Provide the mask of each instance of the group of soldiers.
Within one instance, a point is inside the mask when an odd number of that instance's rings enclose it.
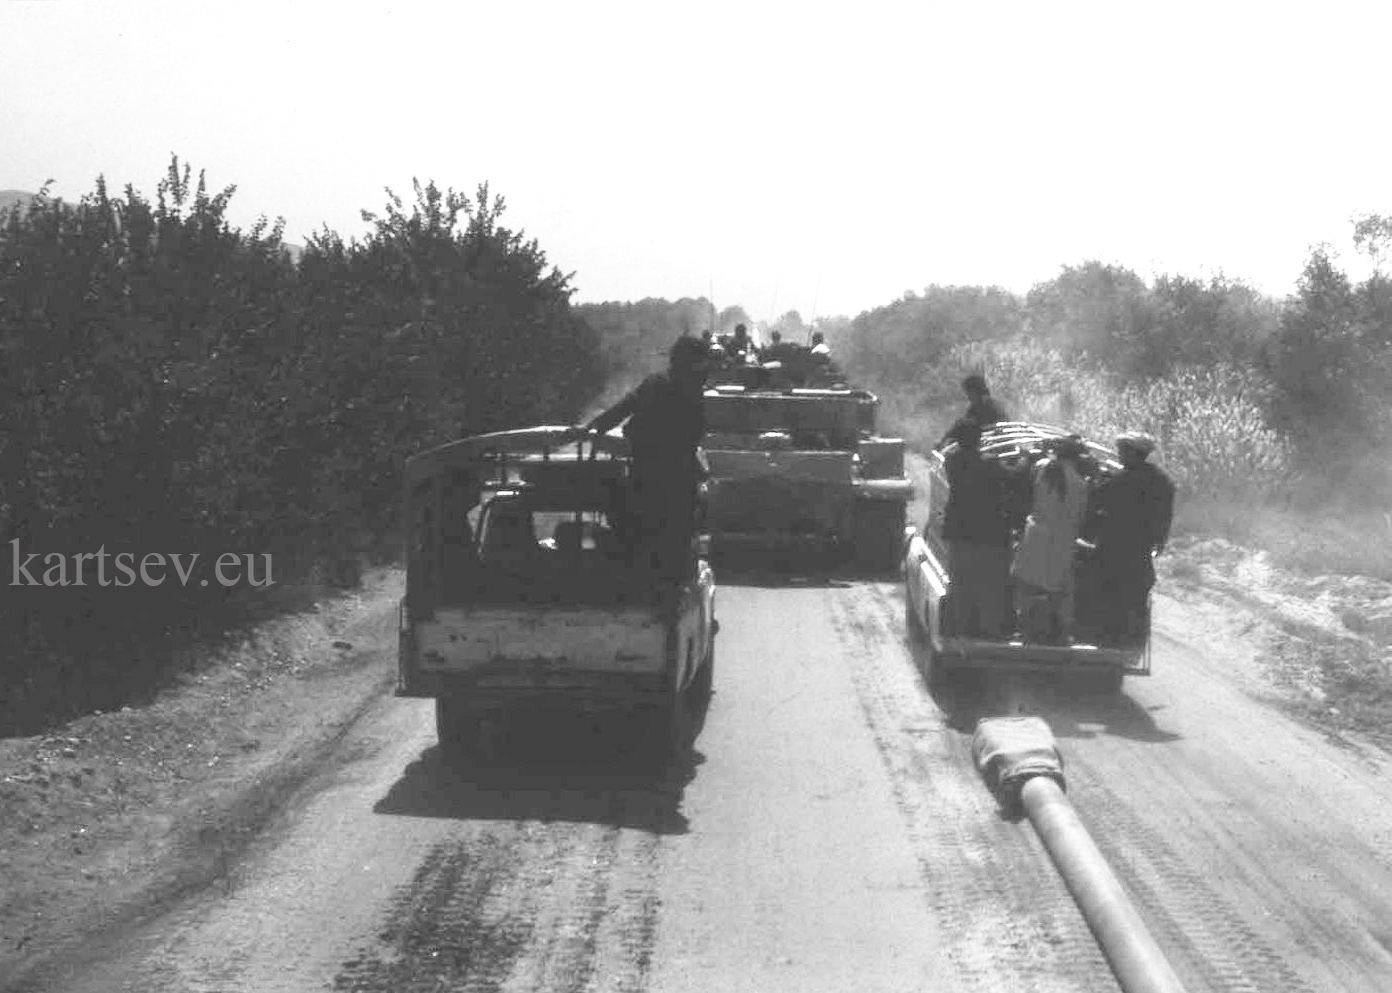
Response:
[[[708,472],[698,450],[705,431],[703,391],[714,370],[721,365],[777,361],[779,356],[806,353],[815,361],[830,363],[830,351],[821,332],[813,332],[810,348],[783,343],[778,332],[772,332],[770,345],[762,350],[752,341],[744,324],[737,324],[730,339],[718,343],[708,331],[699,338],[683,335],[669,348],[668,369],[649,375],[637,387],[585,425],[572,429],[573,440],[592,433],[604,433],[621,424],[630,446],[630,476],[621,515],[633,566],[650,569],[661,579],[679,583],[688,569],[700,509],[698,495]]]
[[[712,365],[712,382],[719,384],[736,384],[751,388],[833,387],[845,378],[834,362],[822,331],[813,331],[809,345],[784,340],[780,331],[772,330],[767,345],[760,346],[751,338],[745,325],[737,324],[732,335],[715,336],[707,330],[701,336],[707,344]]]
[[[714,363],[720,365],[731,363],[739,365],[772,362],[794,362],[803,357],[809,357],[813,360],[830,361],[830,350],[821,331],[814,331],[808,346],[782,340],[781,331],[771,330],[769,345],[759,347],[749,335],[747,325],[738,323],[729,337],[716,338],[711,330],[702,331],[702,338]]]
[[[1089,599],[1095,624],[1107,637],[1121,643],[1143,631],[1149,592],[1156,578],[1151,558],[1167,544],[1173,511],[1174,486],[1164,472],[1148,461],[1156,443],[1141,433],[1126,433],[1115,440],[1123,468],[1113,473],[1100,473],[1078,435],[1054,439],[1038,461],[1013,468],[980,452],[982,429],[1007,419],[1004,409],[990,394],[983,377],[973,375],[962,381],[969,407],[938,445],[954,445],[945,458],[949,492],[942,533],[947,548],[959,631],[988,638],[1006,638],[1011,615],[1032,640],[1068,642],[1075,632],[1076,559],[1081,555],[1091,558]],[[702,396],[715,357],[707,340],[683,335],[670,349],[668,369],[649,376],[621,400],[572,434],[603,433],[623,423],[632,456],[625,514],[635,564],[679,582],[689,564],[698,511],[698,493],[706,472],[698,450],[706,429]],[[740,325],[734,339],[742,348],[748,332]]]
[[[942,532],[952,577],[954,622],[959,633],[990,639],[1008,638],[1014,626],[1028,640],[1061,643],[1072,642],[1080,618],[1075,610],[1078,575],[1086,576],[1087,627],[1112,644],[1132,643],[1145,635],[1149,592],[1156,581],[1152,558],[1165,548],[1171,527],[1175,487],[1166,474],[1148,460],[1156,442],[1141,432],[1126,432],[1114,440],[1122,468],[1105,474],[1077,434],[1049,440],[1039,460],[1015,464],[983,456],[980,447],[983,429],[1008,419],[1004,409],[990,394],[983,377],[974,374],[962,381],[969,407],[938,444],[939,449],[954,444],[944,459],[949,491]]]

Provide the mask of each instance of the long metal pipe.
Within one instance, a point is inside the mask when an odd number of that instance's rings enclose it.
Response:
[[[1184,993],[1183,987],[1057,782],[1047,775],[1035,775],[1025,780],[1020,789],[1021,803],[1089,925],[1124,993]]]

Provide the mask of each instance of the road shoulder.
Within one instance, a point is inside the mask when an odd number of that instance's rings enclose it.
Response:
[[[388,691],[394,672],[397,603],[402,585],[398,569],[369,572],[359,590],[320,597],[311,608],[259,625],[234,646],[207,652],[149,705],[87,715],[44,735],[0,741],[0,874],[7,882],[0,900],[0,974],[17,981],[45,962],[70,956],[87,937],[157,913],[183,895],[229,879],[241,854],[273,815],[284,798],[331,757],[335,744],[372,701]]]

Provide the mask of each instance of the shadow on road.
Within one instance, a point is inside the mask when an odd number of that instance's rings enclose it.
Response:
[[[944,679],[935,680],[929,688],[930,695],[946,716],[949,727],[971,734],[981,718],[1029,714],[1045,718],[1056,738],[1095,738],[1111,736],[1144,742],[1162,743],[1177,740],[1182,736],[1159,727],[1152,713],[1126,693],[1102,689],[1085,674],[957,670]],[[921,674],[925,672],[924,650],[916,646],[913,656]]]
[[[813,552],[796,550],[773,553],[724,552],[711,562],[719,585],[770,588],[800,587],[809,588],[847,588],[862,582],[894,578],[858,570],[843,559]]]
[[[529,819],[603,824],[664,834],[685,833],[688,823],[680,811],[683,790],[705,757],[694,748],[664,761],[656,747],[645,745],[641,721],[627,719],[598,722],[561,714],[514,721],[497,741],[491,757],[444,755],[436,745],[424,750],[373,808],[375,813],[404,816],[494,820]]]

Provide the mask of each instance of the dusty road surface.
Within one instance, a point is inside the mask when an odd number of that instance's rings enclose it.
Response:
[[[1382,753],[1338,748],[1251,697],[1184,604],[1160,604],[1154,678],[1129,681],[1121,696],[1103,699],[1038,679],[977,679],[928,696],[904,640],[900,585],[827,581],[722,584],[715,698],[693,753],[661,769],[630,748],[637,729],[548,718],[517,727],[496,763],[450,769],[435,751],[429,703],[385,698],[354,728],[333,764],[296,796],[262,842],[216,886],[166,914],[91,945],[84,960],[56,967],[22,988],[59,991],[608,991],[1097,991],[1117,988],[1098,950],[1028,824],[1002,819],[971,768],[968,743],[977,716],[1023,709],[1044,714],[1059,738],[1075,803],[1190,991],[1384,991],[1392,989],[1392,789]]]

